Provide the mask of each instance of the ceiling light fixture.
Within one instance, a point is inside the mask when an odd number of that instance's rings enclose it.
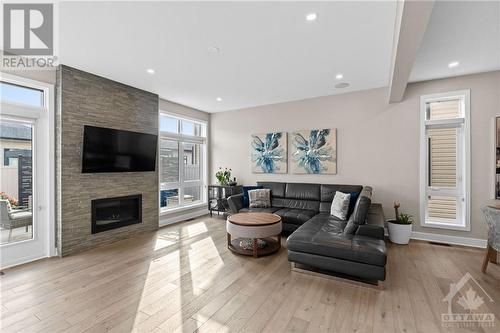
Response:
[[[309,21],[313,21],[317,19],[317,14],[315,13],[310,13],[306,15],[306,20]]]
[[[216,99],[219,103],[220,101],[221,103],[222,99],[221,97],[217,97]]]
[[[338,81],[339,80],[343,78],[343,74],[342,73],[338,73],[335,77]]]
[[[448,65],[449,68],[454,68],[458,66],[459,66],[459,62],[457,61],[452,61],[454,62],[450,62]]]
[[[207,50],[211,53],[216,53],[220,52],[220,48],[216,46],[209,46]]]
[[[338,89],[345,88],[349,87],[349,83],[343,82],[336,84],[335,87],[336,88]]]
[[[152,69],[147,69],[146,71],[148,72],[146,73],[153,74],[156,72]]]

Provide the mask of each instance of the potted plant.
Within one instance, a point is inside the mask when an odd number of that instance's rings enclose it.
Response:
[[[218,184],[223,186],[228,185],[231,181],[231,169],[226,168],[222,169],[222,167],[219,167],[219,169],[216,173],[215,176],[217,180]]]
[[[395,214],[396,218],[387,221],[388,223],[389,237],[392,242],[398,244],[408,244],[410,239],[412,227],[413,219],[412,215],[397,212],[400,206],[401,205],[397,202],[394,203]]]

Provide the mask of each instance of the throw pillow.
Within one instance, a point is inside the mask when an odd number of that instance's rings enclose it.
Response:
[[[248,192],[251,190],[257,189],[261,189],[264,187],[260,186],[243,186],[243,207],[249,207],[249,197]]]
[[[342,220],[346,220],[348,212],[350,200],[350,193],[344,193],[337,191],[332,202],[330,214]]]
[[[355,206],[360,194],[360,192],[351,192],[350,195],[351,195],[350,198],[349,207],[347,216],[349,216],[353,213]]]
[[[249,205],[250,208],[262,208],[271,207],[270,193],[270,189],[254,189],[256,190],[252,190],[248,191],[250,204]]]

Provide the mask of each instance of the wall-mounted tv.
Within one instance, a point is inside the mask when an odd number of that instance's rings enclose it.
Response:
[[[155,171],[156,162],[157,140],[157,135],[90,126],[85,125],[84,130],[82,164],[82,173],[89,173],[116,172],[128,172]]]

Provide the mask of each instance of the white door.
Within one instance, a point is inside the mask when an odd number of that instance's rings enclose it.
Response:
[[[55,253],[54,192],[54,177],[53,90],[51,85],[9,75],[2,73],[0,85],[1,108],[0,119],[0,267],[5,268],[56,254]]]

